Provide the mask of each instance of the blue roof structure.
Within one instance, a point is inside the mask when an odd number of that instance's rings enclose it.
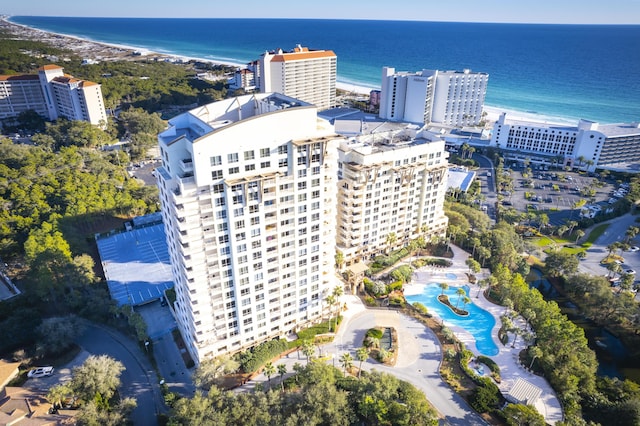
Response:
[[[476,175],[475,171],[469,171],[461,169],[456,169],[453,168],[449,169],[448,188],[459,189],[466,192],[468,190]]]
[[[120,305],[139,305],[156,300],[161,297],[164,291],[174,286],[165,234],[164,225],[159,224],[143,227],[97,239],[97,244],[104,272],[111,296]]]

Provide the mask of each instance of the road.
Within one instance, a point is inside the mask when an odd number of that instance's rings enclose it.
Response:
[[[133,424],[137,426],[157,425],[157,419],[156,414],[164,409],[156,376],[149,361],[135,343],[120,333],[97,326],[88,324],[84,334],[76,341],[84,350],[94,355],[106,354],[121,362],[126,367],[121,376],[120,394],[124,397],[134,397],[137,401],[137,406],[132,415]]]
[[[347,303],[350,308],[345,314],[343,322],[333,342],[322,346],[320,356],[333,356],[334,366],[340,367],[339,357],[347,351],[356,359],[355,351],[362,345],[365,334],[374,324],[394,327],[397,331],[400,350],[396,365],[392,367],[384,365],[370,358],[362,364],[363,370],[374,370],[383,371],[412,384],[422,391],[430,402],[440,414],[447,425],[486,425],[483,419],[474,411],[440,378],[439,369],[442,353],[438,340],[431,330],[414,319],[391,310],[365,310],[358,298],[354,296],[343,296],[350,298]],[[284,378],[292,374],[294,364],[298,362],[304,365],[307,361],[303,355],[295,352],[277,361],[274,365],[285,364],[289,373]],[[248,392],[258,383],[268,381],[263,374],[234,391],[239,392]],[[358,366],[359,362],[354,360],[354,366]],[[275,385],[280,382],[275,380],[271,385]]]
[[[496,220],[496,212],[495,208],[497,200],[497,193],[495,183],[495,172],[493,164],[489,158],[481,154],[473,153],[472,158],[478,162],[479,168],[477,172],[478,177],[482,176],[481,193],[484,197],[487,208],[487,213],[491,219]],[[487,176],[488,171],[492,176]]]
[[[627,214],[608,222],[609,225],[607,229],[586,251],[587,257],[580,262],[579,269],[582,272],[589,273],[595,275],[606,275],[608,272],[606,268],[600,264],[601,260],[608,255],[607,246],[615,242],[625,241],[625,233],[630,226],[637,226],[636,216],[631,214]],[[623,252],[624,262],[623,269],[633,269],[640,272],[640,252]],[[632,241],[632,245],[637,245],[637,241],[640,237]],[[601,224],[597,224],[596,227]]]

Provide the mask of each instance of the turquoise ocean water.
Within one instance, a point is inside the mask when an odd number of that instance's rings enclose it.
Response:
[[[417,71],[422,69],[459,70],[466,68],[490,74],[486,105],[533,114],[543,117],[559,117],[571,120],[582,118],[608,123],[640,121],[640,25],[549,25],[346,20],[234,19],[166,19],[37,17],[15,16],[10,20],[19,24],[107,43],[124,45],[165,53],[197,58],[243,64],[257,58],[266,50],[281,48],[288,50],[299,44],[315,49],[333,50],[338,57],[338,81],[378,89],[382,66],[394,67],[399,71]]]

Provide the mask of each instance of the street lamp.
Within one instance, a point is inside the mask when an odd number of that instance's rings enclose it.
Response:
[[[146,352],[148,353],[148,348],[150,343],[149,341],[145,341],[144,343]]]

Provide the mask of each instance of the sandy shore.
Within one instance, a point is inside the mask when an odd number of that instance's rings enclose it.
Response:
[[[242,64],[206,59],[159,53],[140,48],[97,42],[63,34],[54,33],[9,22],[3,17],[0,21],[0,28],[11,34],[17,39],[35,40],[50,44],[56,47],[73,51],[77,55],[85,59],[99,61],[136,60],[145,60],[152,59],[181,62],[187,62],[193,60],[218,65],[234,66],[239,68],[245,66]],[[576,122],[556,117],[545,116],[538,114],[528,113],[485,105],[484,109],[486,113],[485,120],[488,128],[498,119],[501,113],[506,112],[509,122],[514,121],[543,124],[576,125]],[[338,81],[336,85],[338,89],[360,95],[369,95],[371,91],[380,88],[363,86],[347,82]],[[57,60],[64,62],[64,57]]]

